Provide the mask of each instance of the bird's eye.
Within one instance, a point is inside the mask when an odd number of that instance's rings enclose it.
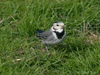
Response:
[[[58,24],[57,26],[59,26]]]

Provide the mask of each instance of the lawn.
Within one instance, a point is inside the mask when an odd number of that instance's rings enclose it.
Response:
[[[1,0],[0,3],[0,75],[99,75],[100,73],[100,1],[98,0]],[[51,55],[48,55],[45,46],[36,36],[38,33],[34,30],[36,29],[40,29],[45,30],[51,27],[51,26],[54,21],[63,21],[66,26],[65,30],[66,30],[67,34],[65,38],[60,44],[71,43],[67,45],[68,46],[62,45],[63,46],[55,45],[48,45],[48,48]]]

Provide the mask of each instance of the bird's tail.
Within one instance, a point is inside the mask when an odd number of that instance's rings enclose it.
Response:
[[[44,31],[40,29],[36,29],[36,30],[38,33],[42,33]],[[41,39],[41,35],[40,34],[35,36],[38,38]]]
[[[40,29],[36,29],[36,30],[38,33],[42,33],[44,31]]]

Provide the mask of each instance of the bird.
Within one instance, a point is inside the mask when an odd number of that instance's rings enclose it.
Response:
[[[66,27],[62,21],[55,21],[51,24],[53,25],[48,29],[44,31],[40,29],[36,29],[36,30],[39,34],[35,36],[38,38],[42,41],[43,44],[45,44],[47,52],[48,52],[48,56],[50,54],[47,47],[48,44],[58,44],[59,43],[65,38],[66,34],[65,28],[64,30],[63,27]]]

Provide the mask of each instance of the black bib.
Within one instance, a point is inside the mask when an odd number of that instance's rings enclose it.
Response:
[[[60,33],[56,31],[53,32],[55,32],[57,37],[59,38],[57,39],[61,39],[63,36],[65,32],[64,28],[63,31]]]

